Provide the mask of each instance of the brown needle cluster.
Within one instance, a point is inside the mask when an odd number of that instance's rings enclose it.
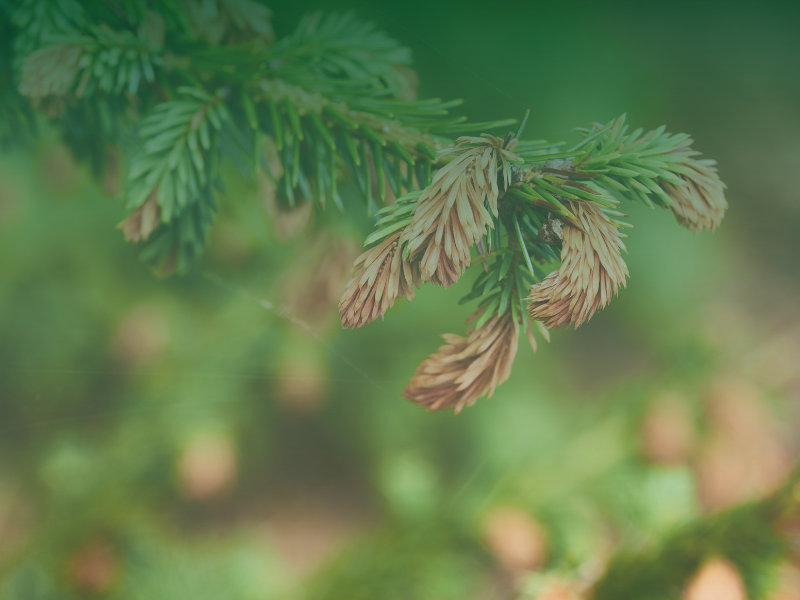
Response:
[[[613,222],[602,212],[597,204],[590,202],[570,202],[570,209],[576,216],[584,231],[565,223],[563,233],[562,265],[541,282],[533,286],[527,300],[531,301],[529,312],[532,319],[540,321],[548,328],[578,326],[590,319],[596,310],[605,306],[617,292],[620,285],[625,286],[625,278],[628,274],[627,267],[618,250],[626,249]]]
[[[680,165],[691,172],[679,174],[685,182],[681,185],[676,185],[663,181],[663,188],[674,203],[672,208],[677,220],[681,225],[694,232],[701,232],[705,229],[715,230],[721,222],[728,205],[724,195],[725,185],[718,177],[715,160],[698,160],[691,157],[700,153],[691,149],[692,140],[688,139],[683,142],[671,154],[690,157]]]
[[[486,226],[492,226],[492,218],[485,206],[486,200],[493,214],[497,217],[498,183],[498,158],[502,164],[504,186],[508,187],[511,175],[509,162],[520,158],[512,152],[518,141],[514,138],[504,147],[504,141],[488,134],[484,134],[480,137],[460,137],[457,146],[450,151],[459,155],[437,172],[430,186],[420,198],[412,220],[401,238],[401,246],[408,243],[411,259],[419,261],[422,281],[431,281],[444,287],[452,285],[470,264],[470,247],[486,234]]]
[[[464,406],[471,406],[476,399],[487,393],[490,398],[496,387],[508,378],[518,346],[518,336],[510,312],[500,316],[495,316],[482,325],[467,332],[467,337],[449,334],[443,336],[447,344],[440,347],[438,352],[423,360],[403,392],[403,396],[431,411],[452,408],[457,415]],[[483,311],[479,310],[468,319],[468,323],[478,318]]]
[[[347,328],[358,328],[383,316],[400,294],[410,301],[414,296],[414,285],[420,286],[419,267],[402,259],[402,254],[397,245],[402,232],[396,232],[388,237],[380,244],[366,251],[356,259],[351,272],[352,277],[339,304],[339,311],[343,326]]]
[[[160,215],[161,211],[157,201],[159,187],[157,185],[146,201],[138,208],[129,214],[127,218],[117,225],[117,228],[123,231],[126,241],[133,242],[138,242],[143,240],[147,240],[151,233],[157,228],[160,223]]]

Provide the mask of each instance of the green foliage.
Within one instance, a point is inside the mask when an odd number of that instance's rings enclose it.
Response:
[[[18,31],[14,41],[15,61],[21,61],[35,51],[61,40],[88,25],[90,18],[81,3],[74,0],[49,0],[45,1],[31,0],[27,0],[20,2],[6,2],[3,10]]]
[[[767,597],[772,588],[772,569],[788,551],[786,538],[776,531],[776,505],[781,499],[780,493],[777,498],[772,498],[759,504],[744,505],[686,526],[673,532],[658,548],[648,553],[637,552],[616,556],[590,597],[594,600],[608,600],[619,597],[634,589],[642,600],[670,600],[682,597],[684,587],[706,560],[722,556],[731,561],[741,574],[749,598],[756,600]]]
[[[419,526],[391,529],[361,545],[332,563],[327,571],[321,572],[311,586],[307,598],[312,599],[351,598],[355,600],[367,600],[373,598],[383,598],[387,600],[421,599],[455,600],[462,597],[482,582],[475,568],[481,561],[481,553],[471,540],[449,524],[432,522]],[[456,550],[465,547],[471,550],[466,553]],[[408,577],[409,573],[415,573],[413,580]]]
[[[407,194],[397,198],[395,204],[381,209],[375,214],[378,219],[375,225],[378,230],[369,235],[363,245],[370,245],[380,241],[390,234],[408,225],[411,219],[411,214],[416,207],[415,201],[422,195],[423,191],[419,190]]]
[[[411,62],[411,51],[375,28],[374,24],[357,20],[353,13],[324,15],[320,12],[303,17],[294,33],[267,49],[267,60],[283,62],[270,73],[275,77],[297,82],[306,82],[313,86],[325,82],[332,85],[332,80],[340,80],[343,91],[363,83],[377,91],[393,90],[398,93],[409,85],[396,66],[409,66]],[[354,96],[363,95],[354,92]]]
[[[241,42],[256,38],[271,41],[274,36],[270,20],[271,12],[267,7],[255,0],[190,0],[181,4],[186,14],[181,16],[191,21],[195,34],[205,39],[212,45]]]
[[[688,146],[691,141],[688,134],[675,134],[665,133],[665,125],[644,135],[640,127],[626,136],[625,115],[604,126],[597,124],[592,128],[579,130],[585,135],[584,141],[576,147],[584,153],[578,164],[578,172],[598,174],[597,182],[606,189],[630,200],[638,200],[651,207],[657,204],[665,208],[672,206],[673,202],[663,188],[663,181],[682,186],[683,181],[677,174],[691,175],[691,171],[681,164],[696,152],[675,152]]]

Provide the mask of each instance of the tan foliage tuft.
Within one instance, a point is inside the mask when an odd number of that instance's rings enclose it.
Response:
[[[689,157],[679,165],[689,169],[692,174],[678,174],[686,182],[682,185],[676,185],[663,181],[663,188],[673,201],[672,209],[678,222],[691,231],[700,232],[706,229],[715,230],[722,220],[728,205],[724,196],[725,184],[720,180],[713,160],[698,160],[691,157],[700,153],[690,149],[691,139],[686,139],[672,154]]]
[[[625,278],[629,273],[619,251],[625,249],[616,227],[594,202],[568,202],[570,210],[576,215],[585,233],[567,223],[564,224],[564,239],[561,257],[562,265],[541,282],[533,286],[527,300],[531,301],[529,312],[532,319],[540,321],[548,328],[579,326],[590,319],[596,310],[605,306],[618,291],[620,285],[625,286]]]
[[[512,151],[517,141],[512,141],[503,149],[503,141],[488,134],[481,137],[461,137],[452,152],[459,155],[436,173],[431,184],[420,198],[412,220],[401,238],[401,247],[407,243],[412,260],[419,260],[422,281],[431,281],[444,287],[452,285],[470,264],[470,247],[485,235],[487,226],[492,226],[492,218],[485,206],[486,201],[493,214],[497,216],[498,185],[497,160],[502,162],[505,188],[510,184],[510,160],[519,159]]]
[[[438,352],[423,360],[402,393],[404,397],[424,407],[431,412],[452,407],[456,415],[466,406],[471,406],[476,399],[486,394],[491,397],[495,388],[508,378],[518,346],[518,335],[510,313],[499,317],[495,316],[482,325],[467,332],[467,337],[449,334],[443,336],[447,344],[440,347]],[[471,322],[482,313],[480,309],[466,321]]]
[[[420,283],[418,267],[403,259],[397,245],[402,232],[395,232],[378,245],[366,251],[356,259],[351,272],[352,277],[339,304],[340,315],[343,326],[347,328],[358,328],[383,316],[388,309],[393,306],[396,298],[402,294],[409,302],[414,296],[414,286]]]

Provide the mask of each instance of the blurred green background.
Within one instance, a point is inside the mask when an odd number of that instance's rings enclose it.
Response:
[[[407,2],[297,2],[272,4],[277,37],[290,33],[302,15],[313,10],[352,10],[412,48],[421,97],[463,98],[470,120],[519,117],[532,108],[525,137],[578,141],[571,128],[626,113],[634,126],[692,133],[697,149],[717,161],[731,207],[718,233],[695,235],[677,226],[669,212],[626,206],[636,226],[628,243],[629,288],[579,331],[557,331],[536,355],[522,343],[510,381],[460,415],[426,413],[399,396],[419,361],[438,347],[442,332],[462,333],[470,306],[456,306],[474,274],[448,291],[425,286],[411,305],[402,300],[383,320],[356,331],[340,330],[336,304],[368,223],[306,224],[269,210],[255,182],[232,176],[202,267],[188,277],[156,279],[115,228],[124,211],[48,131],[30,148],[0,156],[0,576],[4,598],[340,598],[467,599],[535,597],[550,578],[570,577],[621,546],[656,540],[674,525],[695,515],[763,494],[785,476],[800,443],[800,199],[793,179],[800,156],[800,7],[781,3]],[[681,452],[670,454],[658,444],[678,437]]]

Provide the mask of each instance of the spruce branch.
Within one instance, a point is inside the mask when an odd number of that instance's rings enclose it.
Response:
[[[292,174],[285,182],[285,191],[290,203],[294,203],[294,191],[300,184],[313,191],[311,199],[323,206],[327,197],[342,205],[336,198],[336,184],[341,168],[346,169],[366,202],[369,197],[378,200],[367,204],[371,213],[375,213],[378,202],[383,205],[388,188],[397,196],[414,189],[414,175],[424,188],[430,177],[432,164],[439,159],[438,150],[443,149],[447,142],[420,129],[409,127],[393,113],[380,114],[373,111],[354,110],[346,101],[335,102],[325,95],[279,80],[261,80],[252,92],[256,115],[253,124],[259,125],[254,131],[272,136],[281,154],[284,170]],[[407,103],[409,112],[401,116],[425,114],[435,111],[446,103],[435,100],[431,102]],[[241,98],[251,97],[246,92]]]
[[[411,219],[384,218],[378,223],[384,227],[370,235],[367,244],[402,226],[403,234],[397,239],[405,259],[419,265],[422,281],[430,280],[448,287],[458,279],[472,259],[471,247],[476,246],[484,269],[463,301],[480,300],[476,331],[491,319],[509,317],[517,333],[523,326],[535,350],[534,327],[543,332],[552,327],[579,326],[609,302],[629,273],[618,251],[625,249],[620,229],[632,227],[618,207],[621,199],[639,199],[640,188],[657,192],[663,207],[674,207],[673,198],[680,198],[684,209],[675,214],[693,229],[704,206],[703,222],[717,224],[721,216],[721,184],[705,163],[691,170],[679,164],[691,159],[688,136],[663,134],[664,127],[640,138],[641,130],[626,137],[625,115],[604,126],[594,124],[580,144],[566,151],[541,139],[522,143],[510,132],[503,141],[486,133],[481,138],[461,137],[452,149],[440,151],[439,157],[452,156],[452,163],[433,165],[439,170],[411,208],[404,206],[401,214],[411,214]],[[435,380],[419,375],[436,371],[437,355],[432,355],[412,380],[416,382],[405,395],[429,409],[459,408],[474,403],[473,396],[431,400],[421,388]],[[624,151],[630,145],[643,147],[642,155]],[[515,308],[529,301],[527,317]],[[506,233],[506,247],[501,246],[500,224]],[[681,186],[691,186],[691,193],[681,195]],[[494,257],[495,262],[491,269],[485,259]],[[478,386],[483,394],[494,386]],[[668,159],[657,163],[656,157],[667,155]],[[561,246],[560,256],[550,247]],[[612,165],[600,170],[597,165]]]
[[[411,51],[375,28],[374,24],[358,20],[353,13],[323,15],[318,12],[306,16],[300,22],[294,34],[269,47],[266,58],[271,64],[268,71],[272,76],[290,80],[293,74],[307,80],[309,73],[317,81],[343,80],[350,82],[368,82],[378,79],[373,85],[380,89],[397,92],[409,87],[404,72],[397,67],[411,65]]]
[[[599,175],[596,183],[626,199],[640,201],[651,207],[658,205],[672,210],[681,224],[694,231],[715,230],[721,221],[727,206],[724,196],[724,185],[717,176],[714,161],[693,159],[699,153],[691,148],[692,141],[689,135],[665,133],[665,125],[644,135],[641,127],[626,135],[625,114],[607,125],[593,124],[592,128],[581,131],[586,137],[578,146],[584,154],[577,161],[573,159],[575,171]]]
[[[99,175],[109,144],[129,150],[124,200],[129,216],[120,226],[128,240],[146,245],[142,256],[161,272],[187,272],[201,254],[216,208],[216,194],[224,195],[222,163],[233,163],[244,177],[276,179],[279,202],[294,208],[308,202],[318,212],[333,204],[344,213],[342,180],[346,178],[362,198],[364,210],[375,224],[339,306],[345,327],[360,327],[384,315],[400,294],[412,300],[415,288],[427,280],[446,287],[455,283],[472,263],[484,268],[463,300],[478,302],[475,331],[507,319],[516,336],[536,330],[584,323],[626,282],[627,268],[619,253],[628,223],[620,202],[633,200],[672,210],[681,224],[695,231],[717,228],[727,206],[713,161],[697,160],[689,135],[628,129],[624,116],[576,130],[584,137],[577,145],[521,138],[526,122],[501,139],[490,133],[516,124],[516,118],[474,123],[450,112],[461,105],[461,100],[417,99],[409,49],[351,14],[308,15],[291,34],[273,40],[268,8],[252,0],[175,1],[156,9],[132,0],[117,5],[73,5],[71,0],[25,0],[12,11],[20,91],[60,126],[77,155],[90,158]],[[461,407],[499,382],[493,376],[464,396],[422,403],[429,407]],[[11,93],[3,99],[3,110],[25,116]],[[422,378],[409,396],[423,398]],[[276,148],[277,159],[264,160],[265,148]]]
[[[25,58],[22,65],[22,80],[19,88],[21,93],[27,97],[36,105],[47,99],[60,100],[67,96],[77,100],[91,96],[99,90],[108,94],[136,94],[142,82],[153,84],[156,78],[156,69],[163,66],[163,56],[157,51],[163,43],[163,28],[156,26],[142,29],[140,36],[128,31],[115,31],[106,26],[93,26],[88,28],[90,33],[79,37],[73,36],[62,42],[48,45],[34,51]]]

